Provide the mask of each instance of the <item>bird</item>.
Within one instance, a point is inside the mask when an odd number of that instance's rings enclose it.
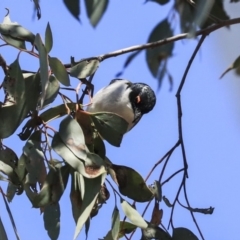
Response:
[[[143,115],[151,111],[154,107],[156,103],[156,96],[154,92],[148,84],[142,83],[132,83],[131,81],[124,79],[113,79],[108,86],[104,87],[97,92],[93,97],[91,103],[86,110],[91,113],[100,112],[109,112],[114,113],[120,116],[125,119],[129,123],[127,131],[129,131],[139,122]]]

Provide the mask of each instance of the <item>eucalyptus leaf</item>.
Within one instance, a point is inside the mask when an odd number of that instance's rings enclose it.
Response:
[[[60,217],[61,213],[60,212],[60,208],[59,203],[56,203],[45,207],[44,210],[43,217],[45,230],[46,230],[50,239],[55,240],[55,239],[57,240],[60,232]]]
[[[235,69],[240,68],[240,56],[238,56],[232,64],[224,71],[220,77],[220,79],[227,73],[231,70]]]
[[[45,47],[48,54],[51,50],[53,45],[53,40],[51,28],[49,22],[48,22],[45,32]]]
[[[97,113],[89,113],[92,120],[96,128],[101,136],[111,144],[118,147],[120,146],[123,136],[127,131],[128,127],[128,122],[117,114],[105,112],[101,112]]]
[[[85,60],[80,62],[72,67],[70,71],[70,75],[73,77],[81,79],[85,78],[95,73],[97,69],[99,66],[99,60],[95,59],[93,60],[87,61]]]
[[[188,240],[198,240],[197,236],[190,231],[189,229],[181,227],[177,228],[173,228],[173,233],[172,240],[183,240],[181,239]]]
[[[118,235],[120,227],[120,216],[118,208],[115,205],[115,207],[112,214],[112,218],[111,231],[113,240],[117,240],[118,239]]]
[[[105,12],[107,8],[109,1],[107,0],[85,0],[86,9],[87,11],[87,15],[93,27],[94,27],[98,24]]]
[[[121,203],[122,209],[127,218],[135,225],[138,227],[142,228],[143,229],[147,228],[148,224],[147,223],[142,217],[128,202],[124,200],[121,200]]]
[[[19,94],[17,98],[17,102],[12,105],[0,108],[0,137],[1,139],[6,138],[13,134],[18,127],[26,117],[29,112],[34,110],[36,109],[39,96],[41,90],[40,85],[40,81],[39,74],[35,74],[37,75],[26,76],[24,83],[25,83],[25,90],[21,95],[20,91]],[[10,74],[13,78],[18,79],[14,82],[18,81],[22,81],[22,75],[20,74],[20,70],[15,70],[11,68],[12,69],[9,69]]]
[[[114,170],[115,174],[119,187],[119,189],[120,193],[138,202],[146,202],[152,199],[153,198],[153,194],[147,186],[144,180],[138,172],[137,172],[133,169],[129,167],[118,165],[113,164],[110,168]]]
[[[124,221],[120,221],[120,228],[118,237],[120,238],[125,236],[125,234],[128,234],[134,231],[137,227],[133,224],[129,222]]]
[[[46,94],[47,89],[48,87],[49,79],[49,75],[48,64],[49,66],[48,60],[48,56],[47,51],[45,47],[39,34],[37,34],[35,39],[34,43],[38,50],[39,54],[40,71],[40,75],[41,81],[42,90],[40,98],[40,107],[42,107]]]
[[[52,57],[49,56],[49,64],[51,69],[53,73],[60,83],[61,83],[66,86],[70,86],[70,81],[69,76],[64,66],[60,60],[58,58]]]
[[[64,3],[67,8],[74,17],[79,21],[80,19],[79,20],[80,10],[80,0],[63,0]]]
[[[105,180],[106,174],[104,174],[96,178],[92,179],[85,178],[84,183],[85,181],[85,189],[90,189],[87,191],[85,191],[81,208],[75,231],[74,238],[75,240],[83,227],[83,225],[89,217],[92,209],[93,207],[100,190],[101,186]]]
[[[174,42],[171,42],[155,48],[150,48],[146,50],[146,59],[148,67],[150,71],[153,76],[154,77],[159,79],[159,75],[161,77],[160,79],[164,78],[160,75],[159,69],[161,69],[162,64],[166,64],[166,59],[168,59],[172,54],[174,46]],[[165,39],[166,38],[173,36],[173,32],[171,28],[170,24],[167,19],[165,19],[159,23],[152,31],[149,37],[148,42],[153,42]],[[159,86],[161,84],[161,80],[160,82]],[[166,65],[165,68],[166,70]]]

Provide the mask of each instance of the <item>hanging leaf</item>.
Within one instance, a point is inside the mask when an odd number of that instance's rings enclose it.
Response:
[[[101,136],[111,144],[118,147],[120,146],[123,136],[123,134],[127,132],[128,127],[128,123],[126,120],[119,116],[113,113],[101,112],[103,113],[98,112],[100,113],[89,113],[92,120],[96,128]]]
[[[18,190],[18,187],[10,182],[8,184],[7,191],[6,195],[8,202],[12,202],[13,198],[14,198],[15,194]]]
[[[173,233],[172,240],[198,240],[198,238],[189,230],[186,228],[181,227],[177,228],[173,228]]]
[[[46,168],[44,162],[44,155],[41,144],[41,132],[39,131],[35,131],[28,140],[23,148],[23,152],[26,156],[25,161],[25,166],[29,174],[29,182],[30,184],[34,184],[39,183],[40,187],[43,185],[45,179],[47,174],[46,172]]]
[[[140,174],[133,169],[129,167],[118,165],[112,164],[111,168],[114,170],[119,187],[119,189],[120,193],[138,202],[145,202],[150,200],[153,198],[153,194],[147,186],[144,181]]]
[[[44,210],[43,217],[45,230],[46,230],[50,239],[58,239],[58,238],[60,231],[60,217],[61,213],[60,212],[60,208],[59,203],[56,203],[45,207]]]
[[[74,154],[74,155],[80,159],[85,160],[87,157],[87,148],[84,141],[84,137],[83,132],[77,121],[69,116],[66,117],[66,118],[61,121],[59,129],[59,135],[64,143]]]
[[[94,27],[98,24],[106,10],[109,2],[108,0],[85,0],[85,3],[88,17],[93,27]]]
[[[85,78],[95,73],[95,72],[99,66],[99,60],[95,59],[96,60],[85,61],[85,60],[73,66],[70,71],[70,75],[73,77],[81,79]]]
[[[65,5],[72,15],[79,21],[80,21],[79,17],[80,13],[80,0],[63,0]]]
[[[150,48],[146,50],[146,59],[148,67],[154,78],[156,78],[160,79],[159,82],[159,86],[161,82],[163,77],[162,75],[161,77],[161,71],[158,70],[162,69],[166,69],[166,61],[172,54],[174,46],[173,42],[160,46],[155,48]],[[153,42],[165,39],[166,38],[173,36],[173,32],[171,28],[170,24],[167,19],[166,19],[162,21],[154,28],[149,37],[148,42]],[[166,72],[167,71],[162,72],[165,74]]]
[[[18,185],[20,184],[20,182],[17,175],[12,167],[0,160],[0,172],[1,172],[8,176],[8,178],[13,184]]]
[[[17,166],[18,162],[18,158],[15,152],[11,149],[7,147],[0,149],[0,160],[9,165],[13,168],[15,169]]]
[[[80,210],[82,205],[82,201],[85,191],[84,179],[82,175],[75,171],[71,173],[71,187],[70,198],[72,206],[72,212],[75,223],[77,223],[77,221],[80,215]]]
[[[224,8],[223,0],[215,0],[212,8],[210,12],[210,15],[214,17],[214,21],[213,18],[206,19],[208,20],[200,27],[202,28],[206,28],[206,27],[211,25],[220,21],[228,20],[230,19],[226,12]]]
[[[120,216],[118,208],[115,205],[115,207],[112,214],[112,221],[111,228],[112,236],[113,240],[117,240],[118,239],[118,235],[120,226]]]
[[[60,83],[61,83],[66,86],[70,86],[70,81],[69,76],[64,66],[60,60],[58,58],[52,57],[49,56],[49,64],[51,69],[53,73]]]
[[[240,56],[238,56],[235,60],[231,65],[231,66],[228,67],[223,73],[220,77],[220,79],[227,73],[231,70],[235,69],[240,68]]]
[[[85,191],[81,208],[75,231],[74,238],[75,240],[83,227],[83,225],[89,217],[92,209],[97,197],[100,190],[101,186],[105,180],[106,174],[104,174],[96,178],[92,179],[85,178],[84,180],[85,184],[85,189],[90,189],[87,191]]]
[[[79,110],[75,112],[75,117],[81,128],[83,132],[85,140],[85,142],[88,146],[89,147],[92,143],[93,145],[94,137],[94,132],[93,134],[94,129],[92,125],[92,121],[90,117],[85,111]],[[90,151],[92,152],[91,149]]]
[[[29,112],[35,110],[36,108],[40,92],[40,81],[38,73],[37,75],[32,75],[28,77],[25,78],[25,91],[22,93],[20,99],[18,95],[18,100],[15,104],[8,106],[7,106],[0,108],[0,137],[1,139],[6,138],[13,134],[18,127],[21,123],[26,117]],[[19,73],[16,75],[12,74],[13,69],[12,66],[9,70],[11,78],[15,79],[16,81],[21,81],[22,83],[22,75],[20,74],[20,70],[16,71]]]
[[[53,40],[51,28],[49,22],[48,22],[45,32],[45,47],[48,54],[51,50],[53,45]]]
[[[97,177],[106,171],[104,166],[99,166],[92,163],[92,165],[89,164],[90,163],[90,159],[88,159],[88,164],[85,166],[83,161],[76,156],[62,141],[58,133],[56,133],[53,138],[52,142],[52,146],[53,150],[65,160],[73,169],[77,171],[81,174],[87,178],[93,178]],[[87,154],[86,156],[86,160],[88,158]]]
[[[46,95],[46,91],[48,86],[49,80],[49,74],[48,67],[49,63],[48,62],[48,55],[45,47],[39,34],[37,34],[35,39],[34,44],[37,48],[39,53],[40,73],[40,74],[42,90],[40,98],[40,107],[42,107]]]
[[[138,212],[130,205],[126,201],[121,199],[121,203],[122,209],[127,218],[135,225],[138,227],[143,228],[141,229],[147,228],[148,224],[146,222]]]
[[[154,206],[152,213],[151,224],[153,224],[155,226],[159,226],[161,223],[162,218],[163,214],[163,210],[161,209],[159,209],[159,204],[156,200]]]
[[[52,74],[49,78],[49,82],[48,86],[46,90],[46,93],[43,105],[43,107],[45,107],[53,102],[55,99],[57,97],[60,86],[58,81]]]

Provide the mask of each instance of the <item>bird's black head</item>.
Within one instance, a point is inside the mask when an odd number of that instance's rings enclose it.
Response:
[[[129,96],[130,101],[134,110],[134,111],[138,112],[137,115],[141,114],[140,115],[140,116],[136,116],[138,119],[142,115],[147,113],[151,111],[155,105],[156,101],[156,97],[154,92],[147,84],[141,83],[132,83],[134,84],[130,84],[129,86],[131,89],[132,90]]]

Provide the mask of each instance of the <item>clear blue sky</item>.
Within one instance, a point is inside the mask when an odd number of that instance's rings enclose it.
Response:
[[[224,79],[218,80],[221,74],[239,54],[239,42],[234,39],[239,39],[239,24],[228,29],[222,29],[209,36],[204,43],[192,66],[182,93],[183,121],[183,134],[189,166],[189,178],[187,182],[187,187],[189,199],[193,207],[216,207],[212,216],[197,214],[196,218],[206,239],[214,240],[239,239],[240,231],[239,224],[240,220],[239,193],[240,145],[240,130],[239,79],[232,73],[227,74]],[[166,16],[172,5],[172,1],[167,5],[162,7],[154,3],[143,4],[144,1],[133,2],[129,1],[110,1],[108,10],[95,30],[91,27],[86,17],[85,6],[81,10],[81,24],[72,18],[61,1],[41,1],[42,17],[40,21],[32,20],[32,1],[2,0],[0,6],[0,19],[6,14],[5,7],[9,8],[11,20],[16,21],[34,33],[40,33],[43,37],[48,20],[52,29],[54,41],[51,56],[56,56],[65,63],[70,61],[70,56],[74,56],[76,60],[86,57],[94,56],[138,44],[145,43],[152,28]],[[174,79],[173,91],[169,93],[169,85],[166,79],[157,95],[157,105],[151,113],[145,116],[132,131],[125,136],[120,148],[116,148],[107,144],[107,155],[115,164],[131,166],[145,177],[151,168],[175,143],[178,137],[177,126],[177,113],[175,93],[186,65],[196,44],[196,40],[186,40],[177,43],[174,52],[174,56],[169,63],[169,67]],[[24,194],[16,197],[10,205],[21,239],[26,240],[33,239],[37,240],[48,239],[46,234],[41,216],[38,209],[33,209]],[[111,216],[114,205],[112,193],[111,198],[92,221],[88,239],[98,239],[106,235],[111,225]],[[104,61],[95,75],[94,82],[96,90],[108,84],[122,68],[126,55]],[[134,82],[145,82],[157,90],[157,82],[152,77],[145,63],[145,56],[143,52],[126,70],[123,77]],[[69,186],[60,202],[61,206],[61,227],[60,240],[72,239],[74,231],[74,225],[69,198]],[[174,217],[175,227],[187,227],[199,236],[188,212],[177,207]],[[182,166],[181,151],[177,150],[173,155],[168,166],[164,179]],[[172,203],[180,181],[180,175],[170,183],[164,186],[163,193]],[[14,234],[1,198],[0,199],[0,216],[4,223],[9,239],[15,239]],[[21,54],[20,61],[22,68],[37,71],[39,62],[26,54]],[[20,156],[24,142],[20,142],[16,136],[6,139],[3,143],[10,147]],[[17,52],[6,46],[0,52],[9,64],[15,60]],[[230,16],[239,16],[240,4],[235,4],[228,7]],[[169,217],[169,209],[161,202],[164,213],[163,222],[166,227]],[[158,167],[149,179],[148,184],[159,178],[160,167]],[[145,219],[150,220],[152,205]],[[84,240],[84,230],[79,238]],[[146,204],[138,204],[139,210]],[[72,86],[76,87],[76,81],[72,81]],[[0,70],[0,78],[4,79],[3,74]]]

